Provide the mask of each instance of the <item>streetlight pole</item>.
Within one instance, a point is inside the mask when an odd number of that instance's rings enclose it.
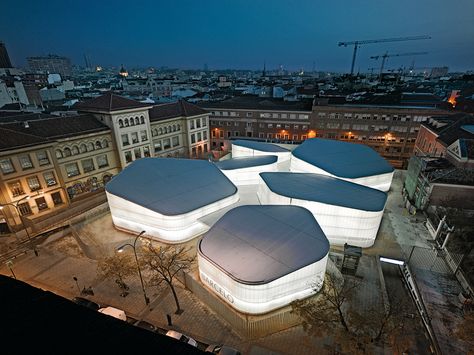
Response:
[[[133,248],[135,258],[141,284],[142,290],[144,297],[146,305],[150,304],[149,298],[147,297],[142,275],[136,251],[136,245],[137,241],[145,232],[146,231],[141,231],[135,238],[133,244],[127,243],[126,243],[119,247],[117,249],[118,252],[123,252],[123,250],[125,246],[129,246]]]

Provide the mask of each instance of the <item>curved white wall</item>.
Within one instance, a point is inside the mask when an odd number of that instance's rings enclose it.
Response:
[[[324,279],[327,261],[327,255],[322,259],[314,263],[266,284],[250,285],[237,282],[219,269],[198,253],[198,260],[200,276],[202,283],[231,306],[240,312],[252,314],[258,314],[265,313],[284,306],[297,299],[301,299],[309,296],[320,290],[314,288],[315,282],[319,281],[321,286]]]
[[[316,202],[291,198],[277,194],[270,190],[262,178],[260,178],[257,194],[261,204],[276,205],[294,205],[303,207],[307,209],[312,213],[331,244],[334,245],[343,245],[347,242],[349,244],[362,247],[371,247],[374,243],[383,214],[383,211],[372,212]]]
[[[262,151],[240,146],[238,145],[232,144],[232,158],[241,157],[246,157],[268,155],[272,155],[277,156],[278,160],[277,161],[278,171],[288,171],[290,165],[291,153],[290,151],[280,152],[274,152]]]
[[[278,172],[277,162],[274,163],[250,167],[238,169],[226,170],[220,170],[236,186],[249,185],[255,185],[259,183],[259,173],[264,172]]]
[[[394,172],[352,179],[337,176],[330,173],[314,165],[300,159],[292,155],[290,163],[290,171],[297,173],[314,173],[326,175],[338,178],[344,180],[376,189],[386,192],[390,189],[391,184]]]
[[[146,231],[146,235],[154,237],[168,243],[180,243],[191,239],[207,231],[210,227],[205,224],[198,221],[198,219],[209,214],[217,211],[238,201],[239,199],[238,193],[221,200],[182,215],[170,216],[164,215],[151,210],[110,193],[106,192],[107,198],[111,213],[114,225],[119,228],[138,233],[144,230]]]

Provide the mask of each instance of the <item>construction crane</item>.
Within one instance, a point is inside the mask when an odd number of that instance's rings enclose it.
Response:
[[[413,52],[403,53],[393,54],[389,54],[386,52],[385,54],[381,55],[371,56],[370,59],[378,60],[378,59],[382,58],[382,60],[380,68],[380,72],[379,74],[381,78],[382,74],[384,67],[387,58],[392,57],[407,56],[424,55],[429,53],[427,52]]]
[[[342,46],[346,47],[350,45],[354,45],[353,55],[352,59],[351,70],[350,74],[353,75],[354,67],[356,58],[357,50],[360,45],[377,43],[390,42],[407,41],[412,40],[416,40],[431,39],[431,36],[427,36],[423,35],[425,36],[415,36],[405,37],[391,38],[383,39],[365,40],[346,42],[340,42],[339,41],[338,46]]]

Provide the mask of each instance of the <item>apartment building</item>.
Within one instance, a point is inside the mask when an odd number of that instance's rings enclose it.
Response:
[[[285,101],[252,97],[237,97],[219,102],[206,102],[201,105],[210,112],[211,126],[211,149],[229,151],[229,140],[235,137],[249,137],[270,140],[300,142],[308,138],[316,137],[340,140],[363,144],[370,146],[397,168],[405,168],[414,148],[418,132],[422,123],[437,115],[446,115],[447,112],[433,107],[409,106],[357,105],[346,104],[332,105],[318,101],[286,102]]]

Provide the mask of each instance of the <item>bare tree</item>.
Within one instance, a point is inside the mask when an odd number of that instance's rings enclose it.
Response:
[[[183,246],[166,246],[154,247],[152,243],[148,243],[144,248],[142,259],[142,261],[151,276],[150,277],[148,283],[154,286],[160,286],[164,283],[169,287],[173,295],[177,309],[175,313],[179,314],[183,312],[180,306],[174,283],[179,273],[189,271],[196,256],[189,252],[192,250]]]
[[[369,351],[368,346],[374,345],[381,340],[390,337],[394,339],[399,339],[397,335],[406,320],[405,306],[400,304],[393,304],[386,307],[380,304],[362,312],[353,305],[352,300],[360,284],[358,280],[351,278],[340,280],[333,275],[326,273],[323,287],[318,294],[311,298],[292,302],[292,311],[301,317],[304,329],[318,336],[330,336],[340,352],[345,352],[365,354]],[[315,289],[319,289],[320,280],[315,285]]]
[[[99,260],[97,270],[97,274],[100,279],[114,279],[118,286],[122,291],[122,295],[126,295],[126,291],[128,290],[128,286],[125,282],[126,279],[136,273],[136,266],[134,261],[129,254],[118,253],[109,257],[105,257]]]

